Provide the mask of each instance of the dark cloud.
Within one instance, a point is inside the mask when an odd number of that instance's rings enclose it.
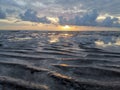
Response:
[[[109,27],[120,27],[119,20],[118,18],[112,17],[114,18],[110,17],[106,17],[102,22],[100,25],[102,26]]]
[[[93,10],[87,13],[82,16],[76,15],[78,16],[76,16],[72,19],[67,19],[63,17],[64,16],[59,17],[59,23],[62,25],[67,25],[65,24],[70,25],[85,26],[96,26],[111,27],[120,27],[119,19],[115,17],[111,18],[113,17],[106,17],[103,21],[99,22],[98,23],[97,19],[99,16],[99,12],[98,14],[97,10]]]
[[[6,14],[1,8],[0,10],[0,19],[5,19],[6,18]]]
[[[91,12],[84,15],[83,16],[83,17],[76,16],[75,19],[75,25],[80,25],[91,26],[89,25],[95,26],[96,24],[96,20],[99,14],[98,13],[96,10],[95,10],[91,11]]]
[[[37,22],[40,23],[38,22],[45,23],[50,23],[50,21],[46,18],[48,17],[39,17],[37,16],[37,12],[31,9],[27,9],[29,10],[26,10],[24,14],[21,14],[19,15],[22,20],[25,21]]]
[[[68,24],[68,23],[67,19],[62,16],[58,17],[59,19],[59,24],[63,25]]]
[[[86,26],[91,26],[89,25],[95,26],[97,22],[96,21],[96,20],[99,15],[97,11],[95,10],[91,11],[90,12],[85,14],[82,16],[77,15],[72,19],[67,20],[67,19],[61,16],[60,18],[59,16],[59,20],[60,22],[58,23],[62,24],[66,24],[79,25],[77,26],[81,25]]]

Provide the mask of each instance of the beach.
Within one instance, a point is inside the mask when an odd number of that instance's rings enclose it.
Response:
[[[18,31],[10,31],[12,30],[2,31],[1,29],[0,34],[0,90],[119,90],[120,88],[120,32],[118,31],[113,31],[115,32],[109,31],[54,31],[22,31],[24,30]]]

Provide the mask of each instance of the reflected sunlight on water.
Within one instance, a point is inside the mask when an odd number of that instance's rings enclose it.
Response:
[[[17,37],[9,39],[9,41],[20,41],[31,40],[33,38],[29,37],[25,37],[25,38],[20,37]]]
[[[64,64],[60,64],[60,66],[68,66],[70,65]]]
[[[106,43],[105,42],[101,40],[95,41],[95,44],[98,46],[104,47],[113,46],[120,46],[120,38],[115,39],[114,41],[110,41]]]
[[[49,40],[50,43],[55,43],[60,41],[61,38],[69,38],[73,36],[72,34],[66,33],[61,34],[63,33],[61,33],[56,35],[55,33],[51,35],[50,33]]]

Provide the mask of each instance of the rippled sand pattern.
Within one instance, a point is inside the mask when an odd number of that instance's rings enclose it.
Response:
[[[37,31],[0,31],[0,90],[120,90],[120,32],[59,32]]]

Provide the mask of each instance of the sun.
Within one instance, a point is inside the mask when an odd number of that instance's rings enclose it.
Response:
[[[63,28],[64,29],[66,30],[71,28],[70,27],[69,25],[65,25]]]
[[[60,29],[64,31],[70,31],[74,29],[73,26],[65,25],[63,26],[61,26]]]

